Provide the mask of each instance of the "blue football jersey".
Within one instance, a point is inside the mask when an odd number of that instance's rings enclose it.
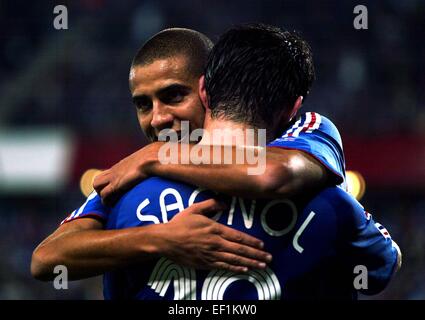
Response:
[[[94,191],[86,198],[86,200],[82,206],[75,210],[64,219],[61,224],[77,219],[86,217],[90,217],[99,220],[104,223],[106,222],[109,216],[110,208],[102,204],[100,196]]]
[[[307,153],[316,159],[321,163],[332,173],[335,178],[336,183],[346,190],[345,177],[345,161],[344,157],[341,137],[335,125],[327,118],[315,112],[307,112],[291,122],[289,126],[280,137],[268,144],[269,147],[278,147],[288,149],[300,150]]]
[[[315,112],[307,112],[290,123],[288,127],[280,137],[268,144],[269,147],[277,147],[287,149],[300,150],[307,153],[312,156],[324,165],[336,178],[336,184],[346,190],[345,179],[345,162],[341,138],[336,126],[327,118]],[[85,217],[91,217],[106,222],[109,214],[109,209],[102,204],[94,191],[87,199],[85,204],[71,213],[62,223]]]
[[[394,271],[397,254],[387,231],[382,231],[372,218],[353,197],[338,187],[330,187],[315,195],[290,199],[268,200],[247,200],[235,197],[227,198],[229,209],[216,214],[212,219],[263,240],[267,251],[273,255],[273,260],[265,270],[252,270],[241,274],[220,270],[197,270],[179,265],[164,257],[146,263],[106,273],[104,277],[104,295],[106,299],[162,299],[217,300],[240,299],[244,300],[259,299],[354,299],[358,293],[353,284],[356,266],[363,266],[368,272],[366,287],[362,288],[364,293],[377,293],[385,287]],[[194,203],[213,197],[213,193],[183,183],[152,177],[139,184],[123,196],[111,210],[106,225],[106,229],[120,229],[168,222],[177,214]]]

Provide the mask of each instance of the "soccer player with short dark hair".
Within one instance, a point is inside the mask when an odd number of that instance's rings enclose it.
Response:
[[[261,241],[198,214],[214,211],[219,208],[217,201],[213,200],[197,204],[184,211],[185,219],[170,227],[167,237],[158,237],[157,226],[119,230],[104,230],[104,221],[101,214],[106,208],[91,195],[80,209],[73,212],[64,223],[40,244],[34,251],[31,264],[31,271],[34,277],[41,280],[50,280],[54,278],[53,270],[56,265],[66,265],[70,279],[79,279],[102,274],[107,271],[155,258],[160,254],[180,263],[199,268],[223,268],[227,270],[242,271],[244,267],[258,267],[260,262],[267,262],[267,253],[261,250]],[[180,119],[189,120],[193,125],[202,126],[205,112],[198,94],[198,83],[213,44],[206,36],[196,31],[182,28],[165,29],[149,39],[135,57],[134,62],[139,67],[131,67],[130,86],[133,90],[142,90],[142,94],[134,97],[141,126],[148,137],[154,140],[159,129],[167,127],[179,131]],[[223,244],[223,252],[217,252],[210,248],[219,241]],[[133,77],[142,78],[135,89]],[[153,102],[155,106],[155,115],[148,111]],[[143,63],[139,58],[147,58]]]
[[[104,288],[105,297],[109,299],[309,299],[322,299],[326,298],[345,299],[356,298],[357,289],[353,286],[354,268],[358,265],[364,265],[368,271],[368,288],[363,288],[365,293],[377,293],[385,287],[397,267],[397,250],[390,237],[382,232],[358,202],[339,187],[330,187],[318,192],[301,194],[290,198],[273,200],[247,200],[235,197],[227,200],[229,208],[216,214],[213,219],[262,239],[274,258],[265,268],[252,269],[244,273],[219,270],[204,271],[179,265],[164,257],[139,265],[109,272],[105,275]],[[276,28],[261,25],[233,28],[222,36],[212,51],[200,87],[200,96],[207,111],[203,127],[206,132],[216,129],[236,128],[244,132],[249,129],[257,130],[266,126],[272,136],[277,135],[278,123],[289,119],[293,113],[284,72],[265,73],[270,61],[276,66],[283,69],[288,58],[281,51],[291,50],[284,32]],[[177,214],[195,202],[211,198],[213,194],[183,183],[153,177],[143,181],[123,196],[111,210],[103,213],[107,229],[117,229],[156,224],[166,238],[164,226],[172,224],[185,217]],[[300,141],[309,140],[305,136],[318,129],[313,125],[303,127],[297,134],[298,126],[292,125],[281,138],[270,143],[278,146],[287,139],[295,144],[302,131],[304,137]],[[328,137],[323,137],[341,148],[338,132],[334,129],[327,131]],[[274,74],[277,78],[275,84],[268,84],[265,78]],[[323,117],[318,125],[332,128],[328,120]],[[249,90],[256,85],[262,90]],[[216,243],[217,250],[221,250],[221,243]],[[319,143],[313,140],[309,145],[314,146]],[[94,194],[96,201],[100,204],[100,198]],[[235,81],[240,76],[244,81]]]
[[[264,115],[272,115],[271,128],[269,132],[273,135],[278,135],[279,121],[284,123],[294,116],[302,101],[302,96],[297,96],[295,100],[292,100],[294,104],[292,110],[290,105],[285,105],[294,97],[288,88],[292,85],[291,81],[287,82],[283,81],[277,82],[275,87],[263,81],[259,87],[263,86],[267,90],[261,93],[259,90],[255,91],[255,88],[243,88],[239,86],[234,81],[223,87],[223,95],[217,99],[218,103],[214,103],[212,98],[209,102],[205,99],[204,104],[210,104],[210,108],[211,114],[215,113],[214,117],[219,120],[227,111],[234,121],[232,122],[239,123],[245,121],[252,126],[256,127],[257,126],[261,127],[265,124],[269,125],[268,119],[264,118]],[[314,158],[312,168],[315,164],[319,169],[319,176],[323,177],[322,170],[326,170],[328,174],[334,175],[341,182],[344,175],[344,166],[341,146],[339,136],[336,130],[329,120],[314,113],[308,113],[298,120],[288,124],[289,129],[285,131],[282,137],[271,143],[270,147],[274,145],[283,148],[295,148],[304,151],[300,154],[306,153],[308,157]],[[207,92],[214,89],[220,91],[219,87],[214,88],[215,84],[220,81],[220,77],[214,77],[220,68],[224,66],[233,66],[237,69],[228,69],[231,70],[237,70],[244,81],[245,79],[244,86],[251,81],[256,81],[260,78],[254,78],[258,75],[255,74],[251,77],[244,74],[240,68],[243,66],[252,67],[252,70],[256,70],[260,75],[262,70],[255,69],[256,62],[260,64],[265,62],[264,57],[264,53],[269,52],[262,49],[266,43],[259,42],[261,43],[257,43],[258,47],[258,56],[255,57],[256,60],[247,61],[242,58],[237,59],[229,63],[229,61],[221,61],[219,56],[216,55],[217,69],[211,67],[207,68],[206,79]],[[144,90],[149,93],[144,95],[141,94],[137,95],[138,91],[141,86],[136,85],[142,83],[142,81],[137,82],[137,70],[133,76],[133,84],[136,84],[132,87],[133,95],[137,98],[143,97],[144,101],[136,100],[136,102],[148,108],[142,109],[142,112],[153,113],[152,120],[153,121],[154,116],[166,116],[167,112],[161,113],[160,106],[155,106],[155,102],[162,103],[164,102],[162,96],[156,96],[156,91]],[[96,203],[100,205],[100,199],[95,195],[93,195],[92,199],[89,200],[88,205],[74,213],[69,219],[70,221],[83,216],[96,213],[96,208],[91,204]],[[290,76],[288,78],[294,76],[292,80],[297,80],[298,76],[303,75],[302,72],[298,73],[300,69],[296,59],[293,59],[289,64],[286,60],[288,70],[286,70]],[[279,52],[279,50],[284,50],[285,46],[279,47],[274,46],[277,44],[282,44],[282,34],[279,30],[275,29],[275,37],[270,39],[262,39],[267,42],[271,40],[270,44],[274,51],[272,52]],[[256,192],[266,198],[272,198],[277,196],[282,197],[288,189],[284,189],[281,184],[274,192],[266,193],[266,189],[261,189]],[[236,102],[238,98],[247,103],[240,105],[246,108],[233,113],[227,109],[224,101],[230,102]],[[254,101],[266,101],[270,104],[261,107],[268,111],[260,112],[260,105],[256,106],[253,104],[250,105],[246,95],[253,93],[254,93],[252,97]],[[256,190],[249,189],[245,184],[233,192],[237,193],[251,192],[248,196],[254,197]],[[292,56],[291,53],[286,52],[287,57],[296,57],[297,50],[289,49],[292,50]],[[139,222],[146,221],[139,217],[138,220],[132,221],[135,225],[143,225]],[[281,61],[277,58],[275,62],[272,64],[282,62],[278,67],[282,67],[285,65],[283,61],[284,59]],[[134,297],[127,290],[125,292],[126,297]],[[159,191],[151,186],[149,189],[154,193]],[[108,225],[110,229],[118,226],[112,223]],[[243,50],[233,56],[236,57],[239,53],[243,58],[244,51]],[[277,92],[276,88],[284,88],[283,92]],[[262,28],[255,29],[256,28],[248,30],[258,32]],[[208,70],[213,70],[212,76],[208,75]],[[263,27],[263,29],[270,29],[267,31],[271,32],[271,27]],[[119,227],[127,227],[130,225],[121,224]],[[293,94],[299,94],[303,91],[295,91]],[[108,223],[114,220],[109,220],[108,215],[104,215],[108,219]],[[236,52],[240,49],[245,49],[243,46],[234,51]],[[303,168],[302,161],[297,163]],[[155,221],[159,221],[151,217],[151,222]],[[320,154],[322,147],[324,147],[324,152]],[[230,184],[235,183],[236,179],[233,179]],[[177,221],[182,219],[173,219],[169,224],[173,221]],[[210,100],[212,96],[211,94],[207,96]],[[297,37],[290,34],[287,37],[291,36],[295,38]],[[286,45],[286,49],[288,52],[288,42]],[[229,75],[224,72],[222,72],[224,76]],[[253,296],[251,295],[245,298],[253,298]],[[238,65],[237,62],[243,63],[243,65]],[[271,298],[281,297],[275,295]],[[248,42],[248,47],[253,44]],[[248,59],[252,58],[248,53]],[[179,104],[183,100],[177,100]],[[276,113],[274,112],[278,109],[280,112]],[[130,222],[132,218],[125,220]],[[234,107],[240,106],[235,103]],[[293,46],[298,46],[295,42]],[[244,109],[249,114],[244,113]],[[213,63],[214,59],[209,60]],[[299,182],[295,185],[300,186]],[[263,54],[263,60],[260,59]],[[145,182],[149,183],[150,179]],[[242,32],[241,28],[238,32]],[[306,94],[308,90],[303,92]],[[282,101],[283,105],[279,105]],[[141,121],[142,127],[144,123]],[[296,178],[301,180],[304,178]],[[139,215],[143,215],[141,211]],[[177,298],[175,294],[173,298]],[[180,95],[179,99],[183,98]],[[116,293],[117,292],[113,290],[111,291]],[[273,45],[275,40],[277,42]],[[324,165],[320,164],[322,161]],[[244,218],[244,225],[245,223],[245,216]],[[285,194],[288,195],[289,191]],[[150,209],[148,208],[147,214]],[[158,110],[152,110],[156,108]],[[222,188],[227,188],[223,186]]]
[[[294,143],[289,139],[277,148],[267,146],[267,166],[263,175],[246,175],[249,164],[207,164],[161,165],[158,161],[158,151],[164,143],[160,142],[152,143],[113,166],[95,178],[94,188],[106,203],[113,203],[124,192],[149,175],[157,175],[167,178],[175,179],[231,195],[254,198],[274,198],[285,197],[307,190],[318,190],[328,185],[337,185],[345,182],[345,165],[340,143],[325,139],[323,134],[333,137],[332,132],[336,132],[339,140],[339,134],[331,121],[316,113],[305,113],[296,118],[296,114],[309,93],[315,74],[311,49],[306,41],[294,32],[285,32],[280,36],[285,38],[286,44],[278,49],[283,58],[279,61],[269,60],[257,76],[248,70],[254,66],[257,58],[252,58],[244,67],[245,73],[233,76],[232,83],[238,82],[245,83],[248,75],[255,78],[251,81],[266,79],[254,86],[246,85],[241,88],[248,94],[270,86],[283,91],[263,101],[256,101],[245,98],[244,105],[263,103],[263,109],[257,111],[263,115],[269,113],[269,103],[291,110],[291,114],[282,114],[280,119],[267,118],[267,127],[273,121],[273,129],[275,136],[270,139],[279,138],[289,127],[294,126],[293,138],[298,137],[298,142]],[[160,59],[148,65],[142,61],[147,57],[152,61],[150,50],[153,46],[145,44],[138,52],[133,61],[130,74],[130,86],[134,102],[138,111],[139,122],[144,132],[153,141],[157,141],[159,132],[163,129],[172,129],[181,134],[181,120],[189,120],[190,131],[201,127],[205,112],[201,104],[194,104],[192,95],[174,91],[175,101],[168,101],[158,94],[173,76],[165,77],[163,87],[159,84],[157,75],[163,72],[164,61],[172,61],[169,66],[170,71],[180,63],[188,67],[190,60],[182,57],[181,50],[187,46],[177,47],[181,42],[170,42],[171,49],[157,51],[155,57]],[[226,92],[221,91],[220,84],[230,79],[223,79],[222,74],[218,73],[216,77],[207,81],[213,92],[212,97],[226,94],[228,105],[226,111],[234,115],[240,106],[231,102],[242,92],[233,92],[233,87]],[[250,110],[246,109],[243,114],[233,120],[255,121]],[[239,63],[245,52],[235,53],[235,59],[230,63]],[[284,72],[286,77],[278,78],[280,72]],[[194,87],[199,87],[196,83],[197,79],[193,79]],[[307,130],[312,133],[304,138]],[[163,35],[160,33],[152,39]],[[220,63],[219,57],[215,63]],[[311,146],[311,141],[317,142]],[[223,70],[228,67],[222,65]],[[191,103],[191,108],[186,107]]]

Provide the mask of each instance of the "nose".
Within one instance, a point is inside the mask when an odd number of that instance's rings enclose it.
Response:
[[[154,103],[153,107],[152,114],[151,126],[158,132],[163,129],[167,128],[171,128],[173,125],[174,117],[170,111],[169,112],[168,108],[161,103]]]

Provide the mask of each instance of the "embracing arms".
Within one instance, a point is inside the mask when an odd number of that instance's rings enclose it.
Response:
[[[256,175],[248,173],[248,169],[254,169],[259,165],[245,164],[162,164],[159,160],[159,149],[164,145],[161,141],[146,146],[118,163],[109,169],[104,171],[95,178],[94,186],[98,193],[106,203],[113,203],[122,193],[149,176],[156,175],[185,182],[229,195],[247,198],[275,198],[288,197],[301,192],[310,191],[323,188],[332,178],[328,170],[317,160],[308,154],[298,150],[288,150],[275,147],[267,147],[265,154],[266,158],[264,172]],[[223,147],[223,155],[225,148],[230,148],[233,159],[235,159],[236,147]],[[188,147],[193,148],[194,144]]]
[[[211,199],[194,204],[174,217],[169,223],[116,230],[103,230],[102,223],[95,219],[88,217],[74,220],[62,225],[39,245],[34,251],[31,264],[31,272],[34,277],[40,280],[51,280],[55,277],[53,270],[56,265],[66,265],[69,277],[73,280],[95,276],[114,269],[138,263],[161,256],[167,257],[178,263],[191,267],[206,269],[219,268],[236,272],[245,272],[249,268],[264,268],[266,263],[271,259],[267,253],[261,250],[263,245],[261,241],[248,235],[220,224],[203,215],[221,210],[221,205],[215,200]]]

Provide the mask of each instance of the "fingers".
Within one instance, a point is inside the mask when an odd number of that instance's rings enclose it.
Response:
[[[108,201],[108,197],[112,194],[114,190],[112,185],[109,183],[98,193],[102,200],[102,203],[106,205],[110,204],[110,201]]]
[[[218,211],[224,210],[226,209],[226,205],[214,199],[209,199],[201,202],[195,203],[185,210],[187,213],[196,214],[207,215],[211,213],[214,213]]]
[[[101,198],[104,205],[111,206],[119,199],[119,195],[117,194],[115,189],[112,183],[111,184],[111,179],[110,170],[108,169],[97,175],[93,182],[93,187]]]
[[[121,193],[116,191],[112,183],[110,183],[105,187],[103,188],[99,195],[100,195],[103,204],[107,206],[112,206],[120,199],[121,195]]]
[[[261,262],[257,260],[246,258],[232,253],[224,252],[217,252],[216,254],[217,258],[216,258],[218,262],[224,263],[237,267],[244,267],[250,269],[264,269],[266,268],[266,264],[265,262]]]
[[[124,191],[125,191],[123,187],[121,191],[116,189],[115,184],[112,180],[112,176],[109,168],[103,172],[96,177],[93,183],[93,187],[101,198],[104,205],[111,206],[115,204],[119,199]]]
[[[220,236],[229,241],[230,241],[246,245],[252,247],[260,249],[263,249],[264,245],[264,243],[260,240],[254,237],[247,234],[220,224],[218,230]]]
[[[239,264],[249,267],[261,268],[265,266],[265,263],[270,263],[272,259],[271,254],[262,250],[260,250],[244,245],[228,241],[223,241],[221,244],[220,251],[231,253],[233,257],[238,257],[243,260],[239,261],[238,265]],[[250,263],[249,265],[246,263]]]
[[[268,266],[265,262],[261,262],[256,260],[247,258],[234,254],[226,252],[216,252],[215,257],[216,261],[211,264],[211,267],[230,271],[238,273],[242,272],[246,272],[249,270],[257,269],[262,270]]]
[[[227,263],[221,262],[216,262],[212,264],[212,268],[216,269],[220,269],[229,271],[237,273],[244,273],[248,271],[248,267],[236,266]]]
[[[105,170],[96,176],[93,182],[93,187],[96,191],[98,194],[103,190],[105,186],[107,186],[109,182],[108,178],[109,172],[109,170]]]

